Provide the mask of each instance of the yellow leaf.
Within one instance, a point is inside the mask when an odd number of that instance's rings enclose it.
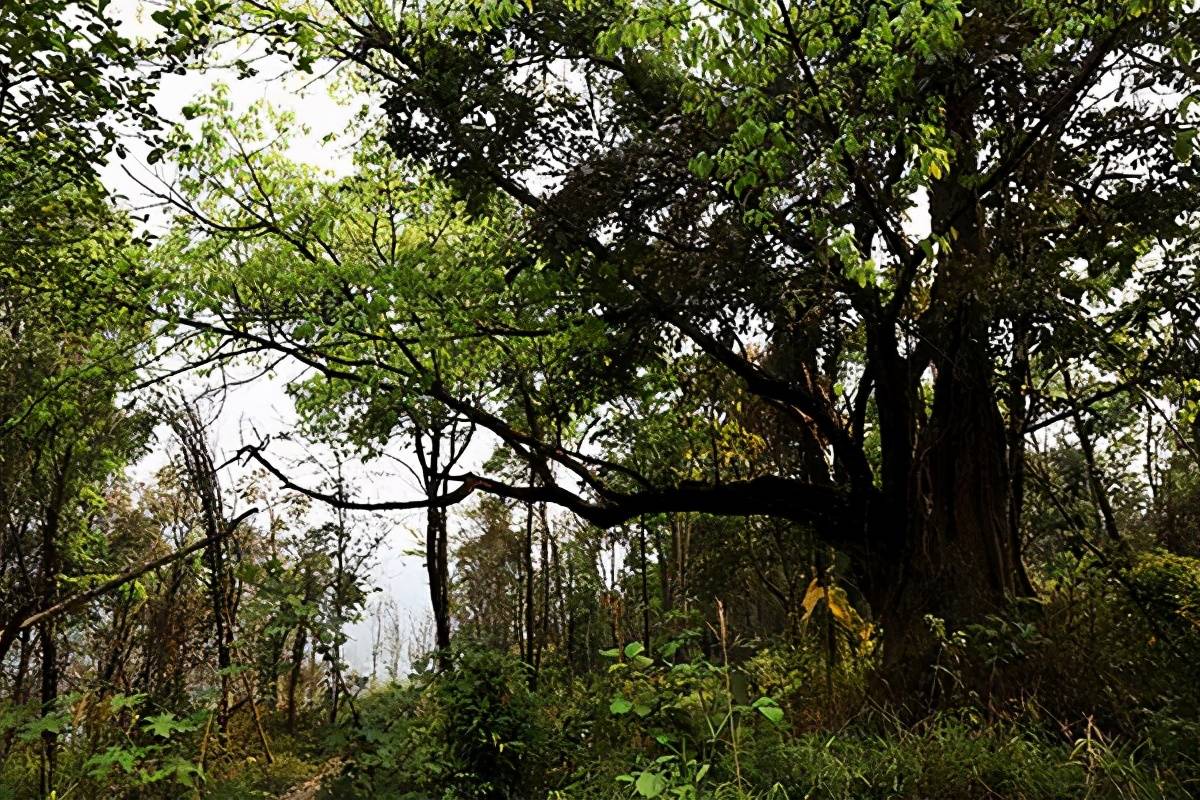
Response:
[[[829,587],[826,594],[826,602],[835,620],[848,630],[854,631],[858,629],[861,623],[856,612],[850,604],[848,597],[845,591],[839,587]]]
[[[808,587],[802,602],[802,606],[805,611],[802,621],[807,622],[811,616],[817,604],[824,596],[824,589],[819,584],[815,577]]]

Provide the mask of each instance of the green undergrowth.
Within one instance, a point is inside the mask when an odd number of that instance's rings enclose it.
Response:
[[[1200,698],[1192,658],[1200,646],[1195,613],[1200,595],[1200,567],[1192,560],[1153,552],[1125,562],[1075,561],[1048,578],[1041,598],[957,631],[928,620],[941,643],[936,680],[903,710],[873,702],[871,646],[827,652],[809,642],[744,647],[754,654],[726,667],[721,650],[706,656],[697,630],[683,630],[648,649],[638,642],[605,652],[608,668],[585,677],[545,668],[535,682],[515,656],[460,643],[448,672],[420,671],[405,682],[378,688],[360,702],[360,726],[339,731],[330,747],[347,755],[346,770],[325,785],[327,798],[578,798],[803,798],[838,800],[901,798],[1126,799],[1200,796]]]
[[[691,741],[677,728],[616,723],[589,714],[589,709],[545,703],[531,719],[528,739],[518,742],[477,729],[471,745],[501,756],[505,751],[519,753],[504,770],[474,773],[461,748],[441,737],[452,736],[445,720],[411,716],[370,731],[360,741],[350,769],[328,785],[325,797],[464,798],[548,797],[563,800],[594,798],[807,798],[832,800],[970,798],[1190,798],[1200,793],[1200,764],[1171,750],[1159,750],[1151,737],[1141,741],[1107,736],[1097,728],[1076,739],[1041,723],[986,720],[974,711],[941,712],[911,724],[878,713],[867,713],[835,730],[798,732],[765,720],[745,721],[735,734],[718,730],[712,739]],[[1172,736],[1200,736],[1200,727],[1163,719]],[[387,689],[371,701],[397,712],[395,691]],[[474,767],[486,769],[487,759],[474,761]]]
[[[35,798],[40,733],[51,725],[63,742],[58,768],[70,778],[64,797],[181,798],[279,798],[324,771],[320,796],[329,800],[533,800],[617,800],[621,798],[831,800],[997,798],[1016,800],[1142,800],[1200,797],[1200,624],[1200,563],[1154,551],[1122,561],[1115,557],[1067,562],[1046,578],[1039,598],[957,630],[936,619],[927,621],[940,644],[935,679],[905,707],[876,703],[873,680],[876,652],[873,641],[847,636],[832,653],[812,630],[797,641],[720,643],[683,624],[648,647],[638,641],[603,651],[603,668],[582,673],[565,668],[550,651],[535,677],[516,655],[459,639],[444,670],[427,665],[404,680],[368,688],[332,726],[318,703],[308,708],[292,734],[277,710],[263,709],[270,760],[249,714],[238,714],[225,743],[217,739],[205,710],[171,712],[143,696],[80,695],[64,698],[56,713],[40,717],[33,707],[9,707],[1,722],[7,756],[0,764],[0,798]]]

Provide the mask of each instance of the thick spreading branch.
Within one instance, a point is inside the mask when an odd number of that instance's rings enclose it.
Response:
[[[472,473],[445,477],[460,484],[455,490],[436,496],[400,501],[363,501],[316,490],[295,482],[265,456],[257,446],[247,446],[238,452],[258,462],[286,488],[335,508],[363,511],[387,511],[443,508],[457,504],[478,491],[526,503],[550,503],[571,511],[596,527],[609,528],[647,514],[696,512],[724,516],[768,515],[810,525],[831,544],[846,547],[862,543],[868,509],[863,503],[852,503],[850,491],[785,477],[769,476],[718,484],[685,482],[672,486],[636,492],[609,491],[594,502],[555,483],[544,485],[516,485]]]

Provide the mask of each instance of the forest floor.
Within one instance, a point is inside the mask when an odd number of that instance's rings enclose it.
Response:
[[[278,800],[315,800],[326,778],[336,774],[341,768],[343,760],[339,757],[334,757],[325,762],[316,773],[301,783],[296,785],[280,796]]]

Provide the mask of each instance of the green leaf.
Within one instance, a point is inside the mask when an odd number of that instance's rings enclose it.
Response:
[[[612,701],[610,705],[610,712],[616,715],[622,715],[628,713],[633,707],[633,703],[625,697],[618,695]]]
[[[689,162],[689,168],[692,173],[699,178],[703,179],[707,178],[712,174],[715,164],[711,156],[705,153],[701,153],[693,157]]]
[[[784,717],[784,713],[782,709],[772,706],[765,706],[759,708],[760,713],[770,721],[775,724],[781,723]]]
[[[196,722],[177,719],[174,714],[167,712],[151,717],[146,718],[143,727],[147,732],[164,739],[170,738],[173,732],[195,730]]]
[[[1194,143],[1200,129],[1194,128],[1189,129],[1182,129],[1177,132],[1174,144],[1174,154],[1176,159],[1181,162],[1187,162],[1191,159],[1194,148]]]
[[[779,724],[784,719],[784,712],[778,705],[776,701],[768,697],[759,697],[751,706],[757,710],[772,723]]]
[[[83,764],[93,778],[102,778],[108,775],[113,767],[119,767],[122,772],[129,774],[133,772],[139,760],[146,755],[144,748],[129,748],[118,746],[113,746],[102,752],[92,756]]]
[[[642,653],[645,649],[644,645],[641,642],[635,641],[630,643],[625,647],[624,652],[626,657],[632,659]]]
[[[647,798],[653,798],[658,796],[663,793],[667,787],[667,782],[661,774],[656,772],[642,772],[637,779],[635,783],[635,789],[640,796]]]
[[[57,711],[34,719],[22,726],[18,738],[23,741],[28,742],[34,741],[44,733],[60,734],[65,730],[69,721],[69,714],[65,711]]]
[[[130,695],[122,694],[117,694],[111,697],[109,701],[110,709],[114,712],[118,712],[124,709],[137,707],[147,696],[143,693]]]

